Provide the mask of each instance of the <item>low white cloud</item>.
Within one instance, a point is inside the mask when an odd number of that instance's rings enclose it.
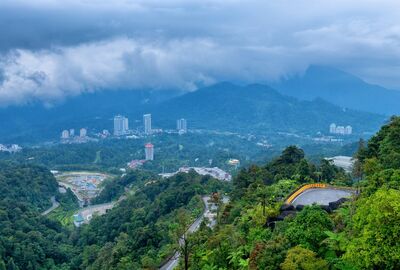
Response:
[[[12,103],[20,104],[35,100],[43,101],[49,103],[59,100],[67,96],[73,96],[85,92],[90,92],[98,90],[141,89],[145,88],[160,89],[174,89],[193,90],[200,85],[208,85],[217,81],[217,74],[221,74],[229,58],[223,51],[210,41],[198,39],[194,40],[177,40],[165,42],[154,42],[136,41],[125,38],[89,43],[71,47],[57,47],[50,50],[33,51],[21,49],[14,50],[4,56],[0,62],[0,68],[2,75],[2,81],[0,85],[0,104],[4,105]]]
[[[66,97],[99,90],[138,89],[149,88],[191,90],[220,81],[232,81],[245,83],[266,82],[304,71],[311,64],[333,66],[353,73],[370,82],[400,89],[400,80],[398,74],[400,67],[400,6],[396,0],[354,0],[320,1],[314,0],[250,1],[226,0],[118,0],[114,1],[98,0],[71,0],[67,1],[45,0],[2,0],[0,7],[0,105],[19,104],[37,100],[51,104]]]

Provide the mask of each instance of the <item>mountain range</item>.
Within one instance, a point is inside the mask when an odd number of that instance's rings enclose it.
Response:
[[[393,115],[400,114],[400,91],[387,89],[377,85],[370,84],[355,76],[346,72],[329,67],[315,66],[310,66],[302,76],[298,75],[270,85],[283,94],[298,98],[302,100],[312,100],[316,98],[320,98],[339,106],[367,112],[389,115]]]
[[[282,94],[268,86],[257,84],[242,86],[229,83],[220,83],[210,87],[204,88],[166,101],[156,107],[153,113],[155,119],[159,119],[160,123],[164,123],[171,119],[185,118],[190,119],[191,125],[198,128],[224,130],[246,133],[252,133],[265,134],[275,132],[285,132],[309,134],[314,134],[318,132],[326,133],[331,123],[347,125],[352,125],[355,131],[361,132],[366,131],[372,132],[381,125],[384,117],[380,115],[341,108],[319,98],[309,101],[303,101]]]
[[[255,84],[244,86],[236,85],[228,82],[220,83],[191,92],[187,93],[172,90],[154,91],[139,90],[104,91],[86,94],[68,99],[51,107],[44,107],[40,102],[20,107],[15,106],[0,109],[0,120],[2,124],[0,131],[0,143],[29,142],[37,142],[47,140],[56,140],[63,129],[87,127],[89,132],[107,129],[112,131],[113,125],[112,119],[115,114],[122,114],[130,118],[130,128],[141,127],[142,113],[153,113],[153,126],[163,128],[175,128],[176,119],[184,117],[188,119],[189,128],[197,128],[260,134],[266,134],[281,132],[301,133],[311,135],[318,132],[327,133],[330,123],[334,122],[343,125],[352,125],[356,134],[376,131],[387,117],[381,114],[359,111],[332,104],[328,102],[326,96],[312,98],[300,96],[303,100],[290,96],[289,85],[294,85],[294,81],[286,81],[274,86],[280,90],[278,91],[266,85]],[[320,73],[311,68],[304,77],[309,77],[308,73]],[[292,80],[302,81],[301,77]]]

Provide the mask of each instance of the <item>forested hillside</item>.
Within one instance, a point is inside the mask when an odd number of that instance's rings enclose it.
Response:
[[[56,195],[58,185],[52,174],[46,168],[30,165],[20,165],[0,163],[0,191],[1,195],[0,206],[0,269],[31,269],[52,269],[57,265],[61,266],[66,264],[76,255],[69,243],[68,237],[69,233],[58,223],[41,216],[40,213],[46,208],[51,206],[50,197]],[[62,196],[57,195],[61,200]]]
[[[183,213],[193,220],[202,212],[203,204],[200,195],[223,189],[223,183],[215,179],[198,175],[193,172],[188,174],[183,173],[167,179],[158,181],[151,181],[133,195],[122,201],[119,206],[113,209],[107,214],[91,221],[90,225],[83,227],[76,244],[83,248],[80,269],[155,269],[172,254],[178,242],[178,238],[175,234],[182,220],[177,219],[178,215]]]
[[[233,200],[219,212],[219,224],[215,231],[202,230],[191,236],[199,244],[192,249],[189,269],[400,269],[400,245],[398,239],[400,227],[400,118],[395,117],[365,145],[362,141],[357,156],[359,160],[355,167],[353,184],[342,172],[324,163],[318,168],[304,160],[301,151],[293,147],[288,148],[281,156],[264,167],[253,167],[242,171],[234,181]],[[318,206],[307,206],[295,215],[289,215],[282,221],[278,221],[272,226],[267,221],[274,220],[279,214],[283,199],[302,182],[320,182],[338,185],[348,185],[361,190],[359,196],[341,205],[339,209],[329,213]]]
[[[53,176],[46,168],[42,167],[28,165],[24,166],[19,166],[12,164],[1,162],[0,165],[0,194],[2,194],[2,202],[6,202],[10,200],[31,205],[39,210],[42,210],[51,205],[50,197],[56,194],[58,185],[57,182]]]
[[[117,206],[104,216],[94,217],[90,224],[77,229],[63,227],[60,223],[41,215],[42,210],[50,206],[50,197],[55,195],[61,203],[71,203],[69,191],[64,195],[57,193],[57,184],[52,174],[45,168],[32,165],[17,165],[2,163],[0,169],[1,191],[3,195],[0,202],[0,268],[25,270],[44,269],[155,269],[172,254],[178,242],[174,233],[180,225],[178,214],[192,220],[202,212],[203,204],[200,195],[227,189],[223,183],[213,178],[200,176],[193,172],[186,174],[179,174],[171,178],[163,180],[153,174],[132,172],[121,178],[116,180],[115,185],[108,185],[102,194],[101,201],[116,199],[130,183],[136,183],[140,188],[127,193]]]

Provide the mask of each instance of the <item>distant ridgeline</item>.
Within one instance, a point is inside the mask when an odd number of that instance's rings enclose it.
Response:
[[[351,74],[332,68],[320,66],[310,66],[302,76],[295,76],[271,85],[284,94],[298,98],[302,100],[313,100],[317,98],[321,98],[338,106],[363,111],[388,115],[396,115],[400,114],[400,91],[387,89],[378,85],[370,84]]]
[[[112,130],[112,116],[122,114],[128,117],[132,122],[139,120],[137,124],[131,124],[130,128],[141,128],[142,113],[152,113],[154,127],[175,129],[176,119],[186,118],[191,128],[195,128],[258,134],[267,134],[279,132],[300,133],[314,136],[317,132],[328,133],[330,124],[340,122],[353,127],[353,132],[357,135],[367,132],[375,132],[384,121],[385,117],[377,114],[346,109],[330,103],[319,98],[308,101],[300,101],[295,98],[284,95],[265,85],[256,85],[240,86],[229,83],[221,83],[181,95],[176,91],[155,92],[147,91],[106,91],[98,93],[87,94],[67,100],[63,103],[47,108],[40,104],[32,104],[21,107],[0,108],[0,121],[2,125],[0,132],[0,143],[36,142],[46,140],[58,140],[63,129],[86,127],[89,135],[94,132],[100,132],[105,129]]]

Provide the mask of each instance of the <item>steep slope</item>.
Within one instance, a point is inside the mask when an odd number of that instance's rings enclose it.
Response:
[[[342,109],[320,99],[312,101],[300,101],[294,98],[282,95],[270,87],[262,85],[250,85],[242,87],[228,83],[221,83],[167,101],[158,106],[154,112],[154,118],[163,120],[165,122],[170,119],[176,119],[182,117],[189,119],[191,127],[222,130],[265,133],[272,132],[302,132],[310,134],[320,131],[326,131],[330,123],[334,122],[352,125],[356,132],[374,131],[382,124],[384,117],[378,115]]]
[[[321,98],[339,106],[363,111],[389,115],[400,113],[400,91],[390,90],[377,85],[368,84],[359,78],[348,73],[332,68],[317,66],[310,66],[303,76],[297,76],[272,85],[282,93],[288,95],[305,100],[312,100],[316,98]]]

